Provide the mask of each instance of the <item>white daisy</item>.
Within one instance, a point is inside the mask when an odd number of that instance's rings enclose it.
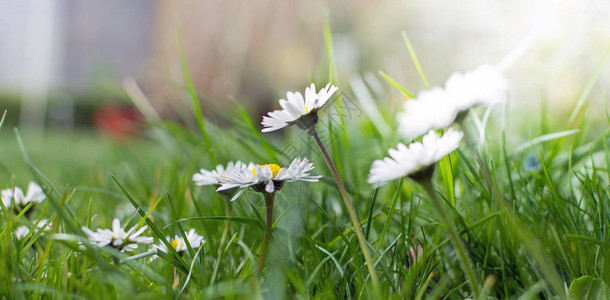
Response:
[[[109,246],[118,249],[122,252],[125,251],[130,252],[134,250],[138,247],[138,244],[149,244],[153,242],[153,238],[151,237],[139,236],[147,229],[146,225],[136,231],[136,226],[130,228],[127,232],[121,227],[119,219],[115,218],[112,224],[112,230],[108,229],[97,229],[97,232],[94,232],[88,228],[82,226],[82,229],[87,235],[90,241],[94,244],[99,247]]]
[[[318,120],[317,112],[331,97],[337,91],[337,87],[333,86],[329,83],[322,89],[317,94],[315,86],[312,82],[311,86],[305,89],[305,98],[300,92],[287,92],[287,100],[283,99],[279,100],[282,110],[276,110],[263,117],[262,125],[264,126],[261,132],[268,132],[273,131],[295,124],[305,130],[316,124]]]
[[[2,201],[7,209],[12,208],[14,203],[21,209],[25,208],[29,203],[34,202],[40,202],[47,198],[40,186],[33,182],[30,182],[28,186],[27,193],[24,195],[23,191],[18,187],[3,189],[0,193],[0,197]]]
[[[416,180],[426,178],[431,175],[434,168],[429,168],[442,158],[458,148],[459,143],[463,136],[463,132],[450,129],[442,136],[434,131],[431,131],[423,137],[422,142],[411,143],[408,147],[401,143],[398,144],[397,149],[389,149],[388,153],[390,156],[383,159],[374,161],[370,170],[368,181],[371,184],[383,184],[389,181],[403,177],[408,176]]]
[[[27,226],[20,226],[15,230],[14,235],[17,239],[21,239],[28,235],[30,232],[30,228]],[[38,229],[42,229],[44,233],[44,231],[48,231],[52,229],[52,223],[47,221],[46,219],[41,219],[36,226]]]
[[[203,236],[199,235],[194,229],[190,229],[186,234],[187,239],[192,248],[198,248],[205,243]],[[168,235],[166,238],[172,247],[179,253],[186,251],[188,249],[185,242],[183,237],[180,235],[176,235],[172,240]],[[153,245],[153,250],[161,251],[168,254],[168,248],[163,242],[157,245]],[[157,258],[156,255],[151,258]]]
[[[457,110],[462,111],[467,110],[476,105],[485,105],[499,102],[507,100],[508,92],[508,82],[501,71],[497,67],[490,65],[483,65],[472,71],[464,73],[455,73],[450,76],[445,84],[445,89]]]
[[[443,88],[435,87],[429,90],[424,90],[419,92],[416,99],[407,100],[404,104],[404,108],[402,112],[398,114],[398,131],[400,135],[407,139],[413,139],[426,133],[430,130],[444,128],[450,126],[454,121],[458,112],[452,103],[449,95]]]
[[[255,166],[253,163],[246,164],[246,163],[239,161],[234,162],[229,162],[226,167],[220,164],[213,170],[200,169],[200,172],[193,175],[192,178],[196,185],[200,186],[209,185],[220,185],[224,177],[228,174],[232,173],[234,169],[248,168],[251,169]]]
[[[311,175],[307,173],[313,169],[313,164],[306,158],[295,158],[288,168],[283,168],[276,164],[255,165],[252,169],[246,168],[236,169],[224,179],[217,191],[221,191],[240,187],[240,191],[231,199],[233,201],[243,193],[248,187],[252,187],[257,192],[273,193],[282,188],[284,182],[290,182],[300,180],[302,181],[315,182],[322,176],[318,175]]]

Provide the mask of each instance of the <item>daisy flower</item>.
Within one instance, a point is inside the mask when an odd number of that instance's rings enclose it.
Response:
[[[458,148],[459,143],[463,136],[463,132],[450,129],[442,136],[434,131],[431,131],[423,137],[422,142],[416,142],[409,145],[408,147],[401,143],[398,144],[397,149],[389,149],[388,153],[390,156],[383,159],[374,161],[370,170],[368,181],[371,184],[383,184],[392,180],[407,176],[415,180],[425,179],[430,177],[434,169],[433,165],[442,158]]]
[[[27,226],[20,226],[15,230],[14,234],[15,238],[20,239],[24,238],[26,236],[30,233],[30,228]],[[46,219],[41,219],[36,226],[37,229],[41,229],[44,231],[48,231],[52,229],[52,223],[47,221]]]
[[[433,129],[446,128],[454,122],[459,113],[467,110],[474,106],[491,104],[507,100],[508,91],[508,82],[502,73],[497,67],[490,65],[483,65],[472,71],[464,73],[455,72],[446,80],[444,88],[437,87],[419,92],[416,99],[409,100],[405,102],[403,111],[398,116],[398,130],[400,135],[408,139],[413,139]]]
[[[305,89],[305,96],[298,92],[287,92],[287,100],[283,99],[279,100],[280,105],[283,109],[268,113],[268,116],[263,116],[262,124],[264,127],[261,132],[268,132],[278,130],[287,126],[295,124],[306,131],[318,122],[317,112],[331,97],[337,91],[337,87],[333,86],[329,83],[317,93],[313,82],[309,87]]]
[[[36,202],[38,203],[47,198],[40,186],[33,182],[30,182],[27,191],[24,196],[23,190],[18,187],[10,188],[5,189],[0,192],[0,196],[4,205],[7,209],[12,208],[14,203],[19,209],[22,209],[32,202]]]
[[[219,186],[226,175],[232,173],[236,169],[248,168],[251,169],[255,166],[253,163],[246,164],[246,163],[239,161],[234,162],[229,162],[226,167],[220,164],[216,166],[216,168],[212,170],[200,169],[199,173],[193,174],[192,179],[196,185],[200,186],[209,185],[215,185]]]
[[[221,184],[217,191],[221,191],[240,187],[240,191],[231,199],[233,201],[243,193],[248,187],[252,187],[257,192],[272,194],[281,189],[284,182],[301,181],[316,182],[322,176],[318,175],[312,175],[307,173],[313,169],[313,164],[306,158],[295,158],[288,168],[273,164],[255,165],[251,168],[234,169],[232,173],[228,174]]]
[[[82,229],[88,237],[91,243],[99,247],[109,246],[117,249],[122,252],[125,251],[130,252],[134,250],[138,247],[138,244],[149,244],[153,242],[153,238],[151,237],[139,236],[147,229],[146,225],[136,231],[136,226],[132,227],[126,233],[123,227],[121,227],[119,219],[115,218],[112,223],[112,229],[99,229],[95,232],[83,226]]]
[[[452,102],[449,94],[443,88],[435,87],[429,90],[424,90],[419,92],[416,99],[408,100],[404,103],[404,107],[402,112],[398,114],[398,131],[401,136],[407,139],[413,139],[426,133],[430,130],[444,128],[450,126],[454,121],[458,112]]]
[[[197,248],[206,243],[203,236],[199,235],[194,229],[190,229],[186,234],[187,239],[192,248]],[[188,249],[185,242],[184,238],[180,235],[176,235],[173,239],[168,236],[166,238],[169,242],[172,247],[179,253],[186,251]],[[153,250],[161,251],[168,254],[168,249],[166,245],[162,243],[157,245],[153,245]],[[156,254],[153,258],[157,258]]]
[[[472,71],[464,73],[455,73],[450,76],[445,84],[445,90],[452,100],[452,102],[458,111],[464,111],[476,105],[485,105],[505,101],[508,95],[508,82],[501,71],[497,67],[490,65],[483,65]]]

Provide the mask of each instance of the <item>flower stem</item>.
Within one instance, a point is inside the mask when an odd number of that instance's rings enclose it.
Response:
[[[325,147],[321,141],[317,132],[314,126],[307,132],[313,137],[321,151],[341,193],[343,199],[354,227],[359,243],[361,249],[377,296],[381,296],[379,282],[365,237],[361,227],[361,224],[359,220],[354,207],[350,199],[347,191],[340,177],[334,164]]]
[[[273,212],[274,194],[264,193],[266,209],[266,220],[265,224],[268,230],[264,234],[263,241],[257,267],[257,274],[261,274],[263,269],[268,251],[269,246],[270,238],[273,222]]]
[[[444,209],[441,201],[437,196],[432,183],[432,179],[424,179],[416,182],[422,185],[429,196],[434,207],[444,223],[450,235],[451,240],[455,247],[458,253],[458,257],[462,267],[465,271],[475,298],[477,300],[479,293],[479,287],[478,282],[472,267],[472,263],[466,253],[465,247],[459,236],[454,224]]]

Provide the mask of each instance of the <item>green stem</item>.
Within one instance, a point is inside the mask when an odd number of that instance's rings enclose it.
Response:
[[[264,233],[263,241],[257,267],[257,273],[262,275],[262,272],[268,252],[270,237],[271,232],[273,223],[273,212],[274,194],[264,193],[266,209],[266,221],[265,223],[268,230]]]
[[[231,222],[230,218],[227,218],[224,223],[224,227],[220,243],[218,250],[218,255],[213,267],[213,274],[211,279],[210,284],[214,283],[218,268],[220,264],[223,257],[223,251],[225,247],[225,243],[227,243],[228,236],[230,232],[230,228]],[[225,216],[230,217],[232,212],[231,211],[231,203],[230,198],[223,194],[222,196],[225,202]]]
[[[313,137],[321,151],[341,193],[343,199],[354,227],[359,243],[361,249],[377,296],[381,296],[379,282],[365,237],[359,220],[354,207],[350,199],[347,191],[330,156],[329,155],[320,139],[314,125],[308,132]]]
[[[458,257],[462,267],[465,271],[475,298],[477,300],[479,293],[479,287],[478,282],[472,267],[472,263],[466,253],[465,247],[460,237],[459,236],[454,224],[445,210],[440,199],[437,196],[432,183],[432,179],[424,179],[417,182],[422,185],[429,196],[434,207],[444,223],[450,235],[451,240],[458,253]]]

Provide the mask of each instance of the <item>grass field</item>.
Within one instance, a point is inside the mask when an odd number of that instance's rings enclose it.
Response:
[[[523,121],[520,111],[509,102],[488,108],[478,107],[467,113],[461,128],[466,134],[457,150],[437,163],[433,179],[436,194],[457,230],[474,272],[474,280],[469,280],[444,222],[431,204],[428,193],[408,177],[376,188],[366,182],[371,162],[387,155],[387,150],[401,141],[395,129],[397,107],[381,94],[376,104],[377,114],[346,90],[321,112],[318,129],[353,202],[370,251],[380,286],[374,285],[338,187],[313,139],[295,126],[276,133],[262,135],[258,118],[252,118],[237,102],[228,110],[203,102],[201,109],[221,121],[222,127],[197,113],[183,114],[182,124],[152,120],[141,136],[120,143],[88,131],[67,134],[50,130],[43,138],[4,127],[0,133],[1,188],[26,187],[31,180],[42,186],[47,199],[20,212],[3,210],[0,226],[0,294],[7,299],[35,298],[138,299],[171,298],[207,299],[211,298],[320,299],[370,298],[417,299],[507,298],[516,299],[599,299],[610,296],[610,217],[609,186],[610,154],[608,109],[587,108],[588,90],[584,90],[573,111],[551,114],[545,109]],[[311,173],[323,175],[319,182],[287,182],[275,198],[274,219],[267,262],[260,275],[255,271],[265,230],[265,200],[252,189],[227,206],[228,196],[215,192],[214,186],[196,186],[191,178],[200,168],[211,169],[218,164],[236,160],[287,165],[296,157],[309,157],[315,167]],[[133,252],[121,252],[112,247],[94,247],[80,228],[110,228],[115,217],[126,227],[148,225],[142,236],[153,237],[155,242],[195,229],[205,240],[201,247],[187,246],[184,252],[155,253],[149,245],[141,245]],[[32,227],[43,218],[51,221],[51,230],[34,230],[19,239],[15,233],[19,226]],[[194,102],[186,111],[199,112],[199,102]],[[187,88],[193,100],[197,98],[194,90]]]

